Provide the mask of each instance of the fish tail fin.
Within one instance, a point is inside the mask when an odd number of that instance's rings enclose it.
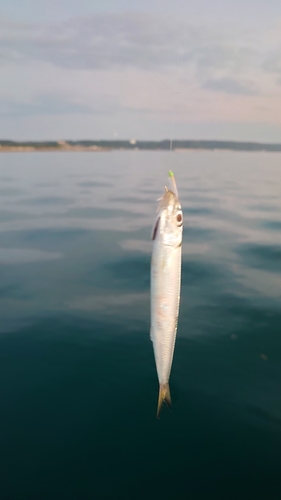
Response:
[[[161,409],[162,407],[164,401],[170,409],[171,407],[171,399],[169,385],[168,383],[164,384],[160,384],[159,389],[158,405],[157,410],[157,417],[159,420],[160,414]]]

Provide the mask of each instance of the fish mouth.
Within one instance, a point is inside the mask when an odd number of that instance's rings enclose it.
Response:
[[[164,193],[160,199],[156,200],[160,202],[157,209],[157,213],[161,212],[163,210],[169,208],[167,207],[171,207],[174,209],[177,205],[181,206],[180,205],[178,197],[178,192],[174,175],[172,171],[169,171],[169,189],[166,185],[165,188]]]
[[[160,202],[158,206],[157,213],[158,213],[164,209],[168,208],[170,206],[176,206],[176,204],[178,201],[178,199],[176,195],[173,191],[169,190],[165,187],[165,191],[163,195],[159,200],[159,202]]]

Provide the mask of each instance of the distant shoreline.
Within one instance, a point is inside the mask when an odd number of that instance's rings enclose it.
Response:
[[[96,141],[92,140],[70,141],[31,141],[21,142],[5,140],[0,140],[0,152],[84,152],[100,152],[118,150],[170,151],[170,140],[156,141],[138,141],[133,139],[126,141],[121,140],[117,141],[102,140]],[[281,144],[275,143],[270,144],[266,143],[229,141],[174,140],[172,146],[172,151],[203,150],[215,151],[220,150],[262,152],[281,152]]]

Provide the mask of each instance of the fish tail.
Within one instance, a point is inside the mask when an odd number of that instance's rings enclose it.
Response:
[[[157,417],[159,420],[160,414],[161,409],[162,407],[164,401],[170,409],[171,407],[171,399],[169,385],[168,383],[164,384],[160,384],[159,389],[158,405],[157,410]]]

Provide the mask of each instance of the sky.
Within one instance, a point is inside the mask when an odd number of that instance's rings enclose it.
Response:
[[[39,0],[0,0],[0,139],[23,140],[134,139],[141,140],[182,139],[207,139],[276,142],[281,142],[281,0],[141,0]]]

